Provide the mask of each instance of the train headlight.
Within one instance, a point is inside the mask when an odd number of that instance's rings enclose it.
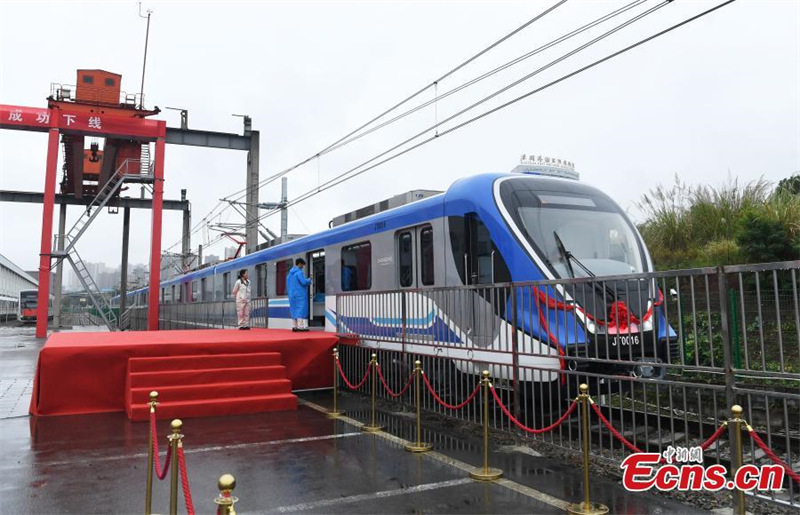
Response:
[[[653,322],[653,318],[651,315],[651,317],[644,321],[642,325],[642,331],[652,331],[654,326]]]

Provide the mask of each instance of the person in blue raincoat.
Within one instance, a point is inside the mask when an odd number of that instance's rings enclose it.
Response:
[[[310,278],[306,278],[303,272],[306,263],[304,259],[298,258],[287,276],[287,290],[289,298],[290,310],[290,315],[292,319],[292,331],[299,332],[304,332],[309,330],[307,325],[309,313],[309,298],[308,287],[312,282]]]

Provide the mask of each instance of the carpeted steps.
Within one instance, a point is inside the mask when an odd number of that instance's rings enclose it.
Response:
[[[126,385],[126,410],[131,420],[147,420],[149,416],[149,393],[155,389],[159,394],[159,404],[155,413],[159,419],[217,416],[297,409],[297,397],[291,393],[292,383],[286,376],[286,369],[281,364],[281,354],[276,352],[259,353],[175,356],[138,358],[129,358]]]

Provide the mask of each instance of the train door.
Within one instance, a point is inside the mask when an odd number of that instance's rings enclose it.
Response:
[[[413,230],[405,230],[398,233],[396,242],[397,248],[398,276],[397,278],[399,289],[415,288],[417,285],[414,263],[414,258],[415,254],[414,249],[414,234]]]
[[[325,327],[325,250],[320,250],[308,254],[308,275],[313,281],[309,291],[310,296],[309,323],[309,327]]]
[[[468,333],[474,345],[480,347],[487,347],[491,345],[494,339],[495,326],[494,291],[492,287],[494,280],[494,253],[490,233],[476,213],[471,213],[466,216],[466,234],[465,275],[468,285],[478,287],[469,290],[467,303]]]

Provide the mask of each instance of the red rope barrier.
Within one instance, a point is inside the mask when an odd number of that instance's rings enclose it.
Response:
[[[353,385],[353,384],[349,382],[341,366],[340,360],[335,359],[339,373],[345,383],[350,389],[354,390],[358,389],[365,384],[368,378],[370,370],[371,362],[368,366],[365,374],[361,381],[357,385]]]
[[[478,383],[473,391],[466,400],[461,403],[456,405],[452,405],[447,403],[439,397],[428,380],[427,375],[423,373],[422,376],[424,382],[427,388],[438,403],[447,408],[453,410],[457,410],[462,408],[471,402],[479,392],[481,385],[482,384]]]
[[[796,482],[800,483],[800,475],[794,472],[788,464],[782,460],[767,446],[756,432],[750,429],[748,432],[750,436],[756,444],[774,463],[783,467],[787,475],[793,479]]]
[[[392,391],[384,377],[380,365],[377,365],[377,373],[383,385],[387,392],[391,397],[396,398],[402,396],[409,388],[412,383],[414,377],[414,373],[411,374],[407,382],[400,392],[396,393]]]
[[[722,423],[717,429],[709,438],[700,445],[703,451],[707,450],[712,444],[722,436],[728,424]]]
[[[181,478],[182,488],[184,495],[187,512],[188,515],[195,515],[188,478],[188,474],[186,468],[184,452],[182,446],[179,445],[177,450],[180,474]]]
[[[595,403],[591,403],[591,406],[603,424],[607,427],[614,437],[626,446],[630,450],[635,453],[642,453],[645,452],[634,445],[634,444],[629,441],[615,429],[603,414],[599,407]],[[662,457],[660,463],[666,462],[666,459]]]
[[[502,402],[493,385],[490,388],[495,401],[508,418],[519,428],[531,434],[542,434],[553,430],[567,420],[577,407],[578,402],[574,401],[561,417],[552,424],[546,427],[539,429],[530,428],[526,426],[513,416],[506,406]]]
[[[607,427],[614,437],[618,439],[622,443],[630,450],[635,453],[640,453],[644,452],[622,436],[611,424],[603,414],[599,407],[595,403],[591,403],[591,406],[594,411],[603,424]],[[700,446],[704,451],[723,435],[727,424],[722,423],[710,437],[700,444]],[[662,457],[659,463],[667,463],[667,459]]]
[[[156,420],[155,413],[151,411],[151,428],[154,462],[155,472],[159,480],[164,480],[170,467],[172,452],[171,454],[171,446],[168,446],[168,451],[165,459],[163,471],[161,467],[156,427]]]

